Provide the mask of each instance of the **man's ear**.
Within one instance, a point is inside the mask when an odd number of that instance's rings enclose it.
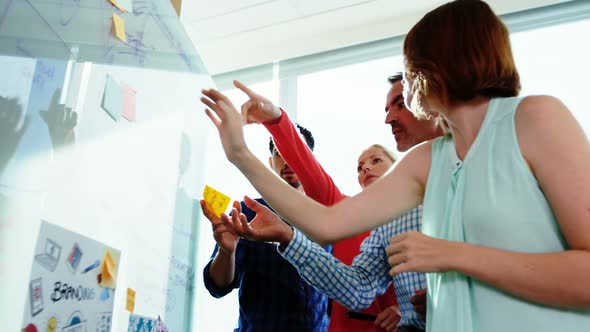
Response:
[[[269,157],[268,162],[269,162],[269,166],[270,166],[272,170],[273,166],[273,157]]]

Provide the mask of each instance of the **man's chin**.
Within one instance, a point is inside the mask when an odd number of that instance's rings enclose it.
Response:
[[[401,141],[396,140],[397,148],[398,151],[401,152],[405,152],[411,148],[411,144],[402,139],[403,140],[399,140]]]
[[[300,186],[301,185],[299,180],[290,176],[286,176],[288,177],[284,177],[283,180],[289,184],[291,186],[296,189],[298,189]]]

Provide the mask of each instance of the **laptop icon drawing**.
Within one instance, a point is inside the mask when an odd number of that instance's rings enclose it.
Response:
[[[49,239],[46,239],[45,248],[45,252],[35,256],[35,260],[49,271],[54,272],[60,257],[61,251],[61,247],[55,242]]]

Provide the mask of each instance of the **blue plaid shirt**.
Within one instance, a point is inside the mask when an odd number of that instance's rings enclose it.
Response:
[[[276,244],[249,241],[244,239],[240,239],[236,251],[235,274],[233,283],[225,288],[217,288],[209,276],[210,264],[218,249],[217,245],[209,262],[203,271],[205,287],[209,290],[211,295],[217,298],[222,297],[229,293],[235,288],[239,288],[239,316],[238,327],[235,331],[269,332],[280,331],[294,331],[326,332],[330,321],[327,312],[328,298],[303,280],[295,268],[278,253]],[[254,217],[255,213],[242,203],[242,211],[250,222]],[[264,200],[256,199],[259,203],[268,206]],[[318,246],[319,250],[330,255],[326,250]]]
[[[401,217],[388,224],[375,229],[362,243],[359,254],[355,258],[351,266],[347,266],[326,252],[317,244],[307,238],[299,231],[295,229],[294,237],[282,254],[285,258],[295,266],[304,279],[328,296],[352,310],[357,311],[368,307],[373,301],[376,296],[384,292],[392,281],[392,277],[388,273],[390,269],[387,259],[386,248],[393,236],[412,230],[420,231],[422,220],[422,207],[418,207]],[[418,290],[427,288],[424,274],[420,273],[409,272],[399,274],[393,277],[394,287],[401,313],[401,320],[397,327],[411,327],[425,329],[425,324],[414,310],[409,300]]]

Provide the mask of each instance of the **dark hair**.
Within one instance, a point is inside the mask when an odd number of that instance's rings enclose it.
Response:
[[[314,138],[312,134],[309,130],[302,126],[298,124],[295,124],[301,134],[304,137],[307,144],[309,148],[313,151],[315,146],[315,142]],[[274,142],[272,137],[270,137],[269,144],[269,148],[271,155],[274,154],[275,147]]]
[[[520,79],[514,62],[507,28],[486,2],[478,0],[458,0],[442,5],[426,14],[418,23],[411,28],[405,39],[403,47],[407,75],[422,75],[424,82],[424,96],[430,105],[445,108],[456,102],[467,101],[479,95],[489,97],[509,97],[518,95],[520,88]]]
[[[403,76],[402,72],[397,72],[387,78],[388,82],[393,85],[394,83],[402,81],[403,77]]]

